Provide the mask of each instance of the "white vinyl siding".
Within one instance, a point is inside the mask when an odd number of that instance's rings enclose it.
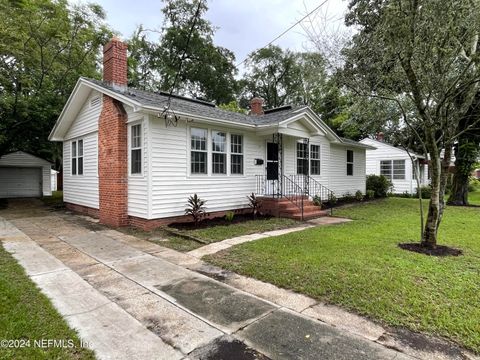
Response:
[[[386,143],[370,139],[363,139],[362,143],[376,147],[376,150],[367,150],[366,166],[367,170],[366,171],[367,175],[372,174],[378,175],[386,173],[390,167],[385,164],[383,171],[382,168],[382,161],[404,161],[404,179],[392,179],[393,188],[393,192],[399,194],[407,192],[412,193],[416,193],[417,183],[413,176],[413,168],[410,158],[405,150],[394,147]],[[426,185],[430,182],[427,177],[428,171],[428,166],[425,164],[423,171],[424,175],[422,184]],[[400,177],[402,172],[398,171],[397,177]]]
[[[141,113],[135,112],[134,113],[132,107],[124,106],[127,113],[129,126],[127,130],[131,133],[132,126],[140,126],[141,150],[141,172],[137,174],[131,174],[131,163],[129,159],[128,169],[128,215],[144,218],[148,218],[149,210],[149,170],[149,148],[150,144],[149,139],[150,136],[148,127],[149,123],[145,120],[149,117]],[[130,150],[132,148],[131,137],[129,134],[128,139],[128,146]]]
[[[97,91],[92,91],[90,95],[87,99],[84,105],[83,105],[76,118],[73,122],[66,135],[64,140],[69,140],[89,134],[98,131],[98,121],[102,108],[102,101],[94,101],[91,105],[92,100],[99,98],[101,100],[101,96]]]
[[[98,143],[98,133],[94,132],[84,136],[82,139],[82,153],[83,173],[81,176],[77,175],[72,175],[72,159],[75,159],[72,153],[72,149],[75,148],[72,141],[65,141],[63,148],[63,167],[64,171],[63,180],[63,184],[64,188],[63,193],[65,202],[71,203],[98,209],[98,151],[97,147]]]
[[[215,127],[211,130],[225,132],[229,140],[229,134],[243,135],[244,175],[229,176],[212,174],[197,175],[191,173],[191,130],[196,127],[189,128],[185,122],[180,121],[177,127],[165,127],[164,121],[152,116],[150,118],[152,183],[151,188],[151,218],[159,218],[184,215],[185,205],[189,196],[195,193],[207,201],[206,206],[208,212],[237,209],[248,207],[247,196],[255,191],[255,175],[265,175],[265,165],[254,165],[254,158],[265,158],[265,139],[257,136],[254,132],[241,133],[235,129]],[[210,133],[207,137],[207,144],[211,144]],[[210,146],[205,147],[211,154]],[[202,146],[193,145],[197,148],[202,148]],[[227,169],[231,168],[227,161]],[[207,166],[211,169],[211,163]]]
[[[352,151],[353,151],[353,175],[349,176],[346,175],[346,161],[347,157],[346,152],[346,148],[343,146],[331,144],[330,150],[329,183],[328,187],[334,192],[337,197],[341,197],[347,193],[353,194],[358,190],[365,194],[366,186],[365,161],[365,149],[347,149]]]

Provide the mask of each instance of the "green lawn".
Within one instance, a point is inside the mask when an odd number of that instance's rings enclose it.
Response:
[[[480,190],[477,190],[477,191],[469,193],[469,203],[472,205],[476,205],[480,206]]]
[[[239,236],[291,227],[299,224],[299,222],[291,219],[273,218],[260,218],[256,220],[251,220],[225,225],[217,225],[209,227],[188,230],[184,229],[179,230],[171,228],[174,232],[202,240],[204,243],[177,236],[165,230],[165,228],[160,228],[150,231],[144,231],[132,228],[120,228],[119,230],[138,237],[157,243],[162,246],[168,247],[180,251],[189,251],[203,246],[207,243],[217,242],[223,240]]]
[[[480,208],[447,207],[439,236],[440,243],[463,249],[464,256],[446,258],[430,257],[402,250],[396,245],[401,242],[413,242],[418,240],[418,202],[414,199],[390,198],[383,201],[336,210],[336,215],[350,217],[356,221],[346,224],[316,228],[239,245],[206,258],[210,262],[228,269],[297,291],[326,302],[338,304],[345,308],[391,325],[405,326],[411,329],[448,337],[479,353],[480,350]]]
[[[0,347],[0,359],[94,359],[94,353],[90,350],[79,347],[79,339],[75,331],[69,328],[65,321],[54,308],[46,296],[44,296],[27,276],[20,265],[3,248],[0,242],[0,340],[30,340],[30,347],[18,348],[10,348]],[[73,340],[76,347],[70,348],[58,348],[52,347],[44,348],[34,347],[34,340],[43,340],[41,339]]]

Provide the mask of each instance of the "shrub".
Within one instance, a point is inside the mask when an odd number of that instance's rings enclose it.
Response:
[[[422,194],[422,198],[424,199],[428,199],[431,197],[432,193],[432,189],[430,185],[424,185],[420,187]],[[415,195],[418,199],[419,195],[419,192],[417,188],[416,195]]]
[[[350,193],[351,192],[347,192],[343,194],[342,199],[343,201],[347,202],[351,202],[355,200],[355,196]]]
[[[233,211],[228,211],[227,213],[226,211],[225,218],[228,222],[232,222],[234,218],[235,214]]]
[[[187,208],[185,210],[185,214],[188,215],[192,216],[193,220],[194,220],[195,226],[197,226],[199,221],[205,216],[206,212],[205,213],[205,208],[206,200],[204,200],[198,197],[196,193],[188,198]]]
[[[365,197],[370,200],[375,198],[375,192],[372,190],[366,190],[366,193]]]
[[[259,209],[261,205],[261,201],[257,198],[255,194],[252,191],[251,195],[247,196],[247,198],[249,201],[249,206],[252,210],[253,218],[255,219],[257,215]]]
[[[321,197],[320,197],[317,195],[315,195],[313,199],[313,201],[314,205],[318,206],[322,206],[322,204]]]
[[[362,192],[359,190],[357,190],[355,194],[355,200],[360,201],[362,201],[364,197]]]
[[[329,198],[329,203],[332,207],[333,206],[336,204],[337,204],[338,200],[336,196],[333,194],[331,194]]]
[[[366,185],[366,189],[368,190],[372,190],[374,193],[376,198],[381,198],[386,197],[389,191],[392,186],[392,183],[385,176],[381,175],[380,176],[374,175],[369,175],[367,176]]]

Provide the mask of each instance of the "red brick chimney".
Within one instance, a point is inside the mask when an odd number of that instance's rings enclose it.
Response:
[[[99,217],[101,223],[113,226],[121,226],[128,225],[128,162],[127,139],[127,124],[128,116],[121,102],[103,94],[103,104],[98,125],[98,161],[99,183]],[[104,81],[119,90],[125,90],[127,85],[127,45],[116,38],[114,38],[104,46]]]
[[[264,114],[263,105],[263,99],[259,97],[255,97],[251,99],[250,104],[250,114],[253,115],[262,115]]]
[[[103,52],[103,81],[119,90],[125,90],[127,86],[127,44],[116,37],[113,37],[108,43],[104,45]]]
[[[376,139],[377,141],[384,142],[384,137],[385,137],[383,132],[379,132],[378,134],[377,132]]]

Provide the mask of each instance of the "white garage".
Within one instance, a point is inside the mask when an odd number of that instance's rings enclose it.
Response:
[[[21,151],[17,151],[0,157],[0,198],[31,197],[51,196],[51,163],[35,156]]]

